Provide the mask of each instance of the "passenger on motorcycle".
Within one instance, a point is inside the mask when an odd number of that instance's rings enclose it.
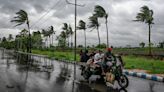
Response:
[[[101,67],[102,73],[102,75],[106,75],[105,74],[103,66],[104,62],[103,64],[104,59],[104,55],[102,51],[100,50],[98,50],[95,55],[94,58],[94,63],[96,67]]]

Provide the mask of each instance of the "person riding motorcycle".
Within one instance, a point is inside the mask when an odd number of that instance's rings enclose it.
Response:
[[[112,48],[107,48],[107,52],[105,53],[104,60],[105,64],[109,69],[111,67],[116,60],[116,58],[114,54],[112,52]]]
[[[101,67],[102,73],[102,75],[105,75],[104,68],[104,55],[102,51],[100,50],[98,50],[94,57],[94,63],[96,67]]]

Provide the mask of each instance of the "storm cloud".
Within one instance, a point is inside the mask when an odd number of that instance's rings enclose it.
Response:
[[[139,43],[142,42],[148,43],[148,28],[147,24],[132,21],[143,5],[147,5],[148,7],[154,11],[154,23],[155,23],[152,27],[152,42],[156,44],[159,42],[164,40],[164,20],[163,16],[164,16],[163,10],[164,8],[164,4],[163,0],[77,0],[79,5],[80,4],[84,5],[84,7],[77,7],[78,12],[77,13],[77,22],[81,19],[85,21],[86,21],[87,25],[89,23],[88,18],[88,17],[92,15],[93,11],[95,5],[99,5],[103,6],[106,11],[109,15],[108,21],[109,33],[109,41],[110,45],[117,46],[124,46],[129,45],[134,46],[138,46]],[[26,28],[26,24],[19,27],[12,27],[16,24],[10,23],[11,19],[15,16],[15,13],[21,9],[26,10],[29,15],[31,29],[34,31],[40,30],[43,28],[47,28],[52,25],[54,26],[56,31],[57,31],[56,36],[62,31],[61,26],[62,28],[63,23],[69,23],[73,28],[74,30],[74,6],[66,3],[66,0],[0,0],[0,33],[0,37],[7,36],[12,33],[14,35],[18,34],[19,33],[21,29]],[[87,44],[90,45],[97,44],[98,42],[97,33],[95,29],[91,33],[90,30],[92,29],[87,29]],[[100,35],[102,43],[106,43],[106,35],[105,20],[103,19],[99,19],[100,27]],[[77,44],[84,44],[84,40],[83,31],[78,29],[77,34]],[[70,2],[74,2],[74,0],[67,0]]]

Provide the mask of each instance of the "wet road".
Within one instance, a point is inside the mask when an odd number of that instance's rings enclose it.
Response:
[[[11,57],[13,56],[7,54],[0,51],[0,92],[119,92],[118,90],[114,89],[110,89],[100,83],[92,83],[91,85],[87,85],[89,84],[85,82],[79,83],[73,83],[73,70],[74,68],[72,64],[65,63],[61,62],[58,62],[54,60],[53,61],[48,59],[36,57],[32,57],[31,63],[27,63],[26,56],[22,55],[17,56],[15,57]],[[132,77],[128,77],[130,83],[127,89],[125,90],[119,91],[122,92],[163,92],[164,90],[164,83],[161,83]],[[78,67],[77,66],[76,74],[77,72],[76,76],[77,80],[83,80],[83,79],[80,75],[80,71]],[[115,87],[116,88],[120,89],[116,82]]]

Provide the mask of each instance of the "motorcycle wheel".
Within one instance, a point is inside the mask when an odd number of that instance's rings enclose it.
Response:
[[[91,74],[91,72],[89,71],[84,71],[83,73],[83,77],[87,80],[90,78]]]
[[[119,80],[118,78],[118,84],[123,88],[127,88],[129,84],[129,81],[126,75],[122,75],[122,77],[121,75]]]

